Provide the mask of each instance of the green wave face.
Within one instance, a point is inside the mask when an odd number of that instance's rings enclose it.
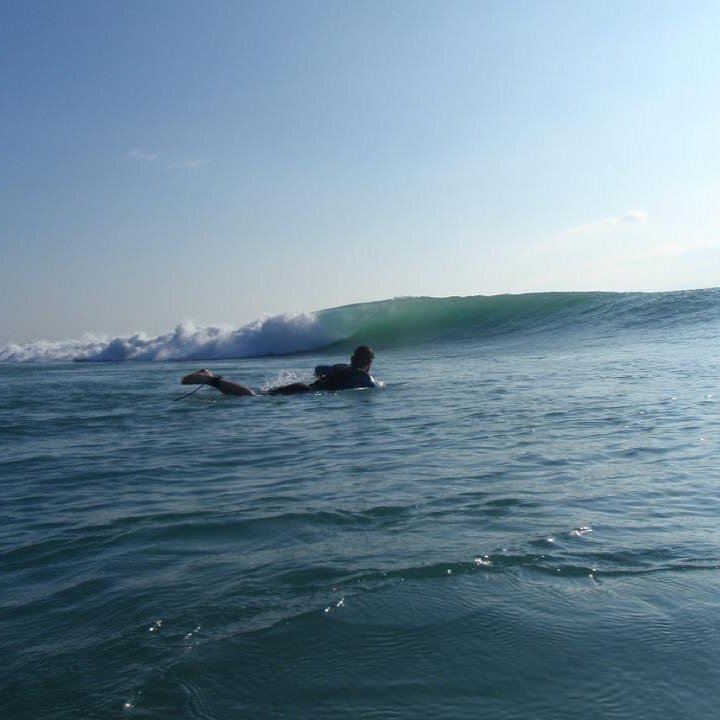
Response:
[[[720,318],[720,290],[712,289],[661,293],[558,292],[509,295],[434,298],[428,297],[410,297],[338,307],[320,311],[316,316],[330,336],[338,340],[332,345],[344,347],[363,342],[380,347],[394,347],[442,338],[447,339],[464,336],[479,338],[514,332],[544,332],[562,329],[571,330],[604,326],[608,329],[642,325],[649,326],[671,322],[690,322]]]

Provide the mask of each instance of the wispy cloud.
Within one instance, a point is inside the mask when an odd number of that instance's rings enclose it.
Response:
[[[631,225],[638,225],[647,223],[648,214],[641,210],[628,210],[620,215],[604,218],[600,220],[583,224],[569,229],[562,233],[562,237],[567,239],[583,235],[591,234],[619,229]]]
[[[720,248],[720,236],[712,237],[699,238],[682,242],[661,244],[620,258],[618,262],[625,263],[644,262],[655,259],[673,257]]]
[[[643,225],[648,222],[648,213],[638,209],[631,209],[620,214],[589,222],[569,228],[547,238],[536,246],[537,251],[543,253],[567,252],[572,250],[585,252],[598,246],[598,240],[610,242],[612,236],[616,236],[617,242],[623,239],[621,231],[636,226]]]
[[[209,165],[212,161],[209,159],[199,159],[195,158],[185,159],[180,159],[165,155],[159,164],[169,168],[197,169]],[[155,152],[150,152],[135,148],[128,153],[128,157],[132,160],[141,162],[152,163],[158,161],[161,157],[159,153]]]
[[[152,162],[156,161],[159,157],[159,153],[151,153],[142,151],[138,149],[133,149],[128,155],[130,159],[148,162]]]

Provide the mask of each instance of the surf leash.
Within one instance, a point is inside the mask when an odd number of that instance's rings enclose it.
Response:
[[[201,388],[209,384],[210,383],[201,383],[197,388],[192,391],[175,398],[173,398],[173,401],[177,401],[183,399],[192,395],[199,391]]]

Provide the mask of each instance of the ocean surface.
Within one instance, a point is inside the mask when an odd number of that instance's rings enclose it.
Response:
[[[408,298],[261,320],[241,328],[182,326],[159,337],[95,338],[0,347],[0,635],[1,639],[0,718],[104,718],[201,719],[268,718],[717,719],[720,697],[720,289],[658,294],[561,293],[471,298]],[[207,387],[181,400],[180,376],[204,366],[256,388],[310,378],[314,364],[343,361],[360,341],[375,346],[378,389],[286,397],[228,398]]]

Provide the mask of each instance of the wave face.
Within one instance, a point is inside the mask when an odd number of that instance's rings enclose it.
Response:
[[[88,335],[76,340],[52,342],[43,340],[0,347],[0,362],[107,361],[135,360],[150,361],[190,360],[213,360],[288,354],[365,343],[378,347],[401,346],[432,340],[470,337],[479,338],[508,333],[549,332],[565,329],[620,329],[630,327],[655,327],[678,323],[687,324],[720,319],[720,288],[660,293],[563,292],[438,298],[410,297],[331,308],[308,314],[271,316],[240,327],[215,326],[197,327],[191,323],[181,323],[174,331],[151,337],[141,333],[126,337],[99,337]]]

